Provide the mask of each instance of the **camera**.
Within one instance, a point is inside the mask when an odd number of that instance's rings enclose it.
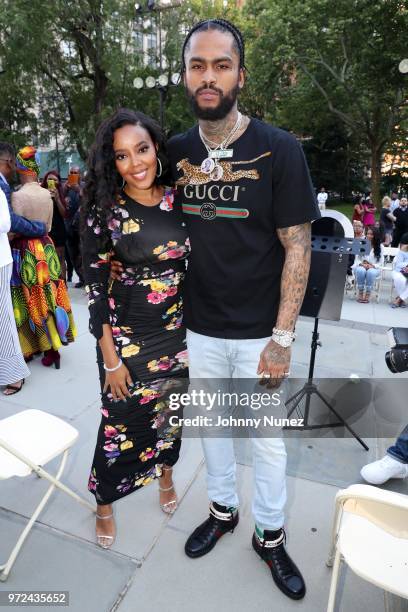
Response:
[[[385,355],[385,359],[387,366],[392,373],[400,373],[408,371],[408,328],[390,328],[387,332],[388,342],[389,340],[390,350]]]

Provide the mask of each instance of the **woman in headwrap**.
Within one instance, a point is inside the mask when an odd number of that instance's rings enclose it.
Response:
[[[60,262],[51,238],[47,235],[40,238],[29,238],[20,235],[14,238],[11,244],[14,265],[11,286],[13,305],[21,347],[26,360],[30,360],[33,354],[43,352],[42,364],[48,367],[53,365],[58,369],[60,365],[60,356],[58,350],[61,346],[73,341],[76,335],[76,330],[66,286],[61,274]],[[12,205],[15,212],[29,219],[41,220],[45,223],[49,232],[52,224],[53,204],[49,191],[38,184],[39,167],[37,153],[34,147],[26,146],[17,153],[16,166],[22,187],[12,195]]]

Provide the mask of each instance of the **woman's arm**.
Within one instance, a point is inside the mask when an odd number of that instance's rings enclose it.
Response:
[[[398,272],[402,271],[400,270],[405,267],[406,263],[405,258],[404,260],[403,254],[401,250],[399,250],[395,258],[393,263],[393,267],[394,271]]]
[[[127,385],[131,385],[132,383],[128,370],[123,363],[119,368],[112,372],[106,371],[119,365],[121,361],[113,341],[112,330],[110,323],[110,312],[108,300],[108,287],[110,270],[109,261],[109,254],[112,249],[112,244],[109,231],[103,223],[97,211],[88,214],[86,221],[86,226],[82,233],[81,245],[82,249],[84,275],[88,297],[88,306],[90,314],[89,329],[97,339],[102,352],[106,374],[103,392],[106,392],[109,386],[114,400],[123,400],[130,395]]]
[[[66,217],[66,208],[64,204],[61,200],[59,193],[57,189],[49,189],[50,193],[53,200],[56,204],[59,212],[63,219]]]

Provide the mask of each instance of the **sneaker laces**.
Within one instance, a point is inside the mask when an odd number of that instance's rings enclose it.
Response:
[[[275,546],[268,547],[265,543],[269,541],[264,539],[262,546],[262,550],[265,550],[270,553],[270,559],[277,565],[279,570],[285,579],[294,575],[293,565],[286,551],[285,547],[287,539],[286,532],[282,527],[283,541]],[[279,541],[281,538],[278,538]]]

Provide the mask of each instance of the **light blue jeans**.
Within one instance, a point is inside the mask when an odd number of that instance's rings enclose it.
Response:
[[[216,379],[232,379],[232,383],[238,388],[243,384],[248,386],[248,379],[258,378],[256,372],[260,354],[270,338],[235,340],[220,339],[206,336],[187,330],[187,345],[189,357],[189,369],[190,379],[206,379],[216,388]],[[255,485],[252,506],[252,511],[255,522],[261,529],[276,530],[282,527],[284,522],[284,508],[286,501],[286,452],[284,443],[281,437],[251,436]],[[207,485],[209,499],[227,507],[239,507],[239,501],[236,489],[236,461],[232,437],[210,437],[202,434],[202,442],[207,468]],[[214,406],[212,413],[225,416],[228,409],[224,406]]]
[[[367,270],[362,266],[358,266],[354,272],[357,284],[359,291],[363,291],[366,285],[366,290],[369,294],[372,290],[373,286],[376,279],[380,273],[379,269],[374,268],[370,268]]]

